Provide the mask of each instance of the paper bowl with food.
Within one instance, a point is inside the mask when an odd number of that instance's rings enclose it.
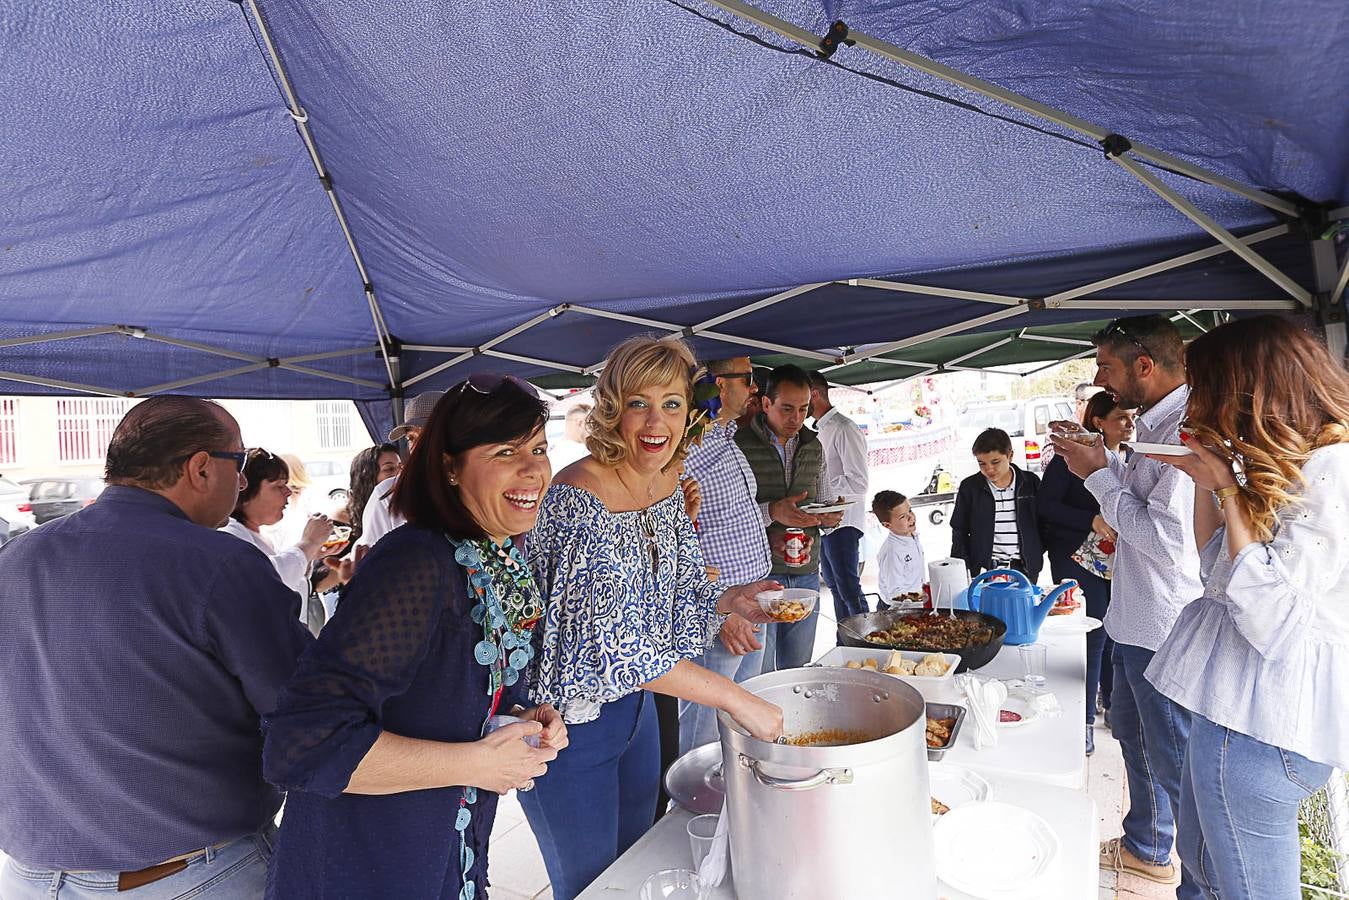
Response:
[[[799,588],[786,588],[761,592],[756,595],[756,599],[761,609],[772,621],[788,623],[802,621],[812,613],[818,603],[819,591]]]

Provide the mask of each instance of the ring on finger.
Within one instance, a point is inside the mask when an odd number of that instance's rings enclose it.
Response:
[[[518,792],[527,792],[533,790],[535,783],[533,778],[522,785],[518,788]]]

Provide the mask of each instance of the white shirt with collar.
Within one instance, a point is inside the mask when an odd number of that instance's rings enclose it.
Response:
[[[853,503],[845,509],[839,527],[852,527],[865,532],[865,502],[869,486],[866,436],[855,422],[843,414],[834,406],[816,421],[816,428],[823,451],[827,476],[823,495],[817,498],[820,502],[829,502],[840,496]]]
[[[1084,483],[1100,503],[1103,519],[1119,533],[1113,573],[1111,603],[1105,619],[1106,632],[1117,642],[1156,651],[1163,645],[1183,607],[1204,593],[1200,580],[1200,562],[1193,535],[1194,484],[1188,475],[1173,467],[1133,453],[1127,463],[1115,454],[1108,454],[1108,466],[1090,475]],[[1180,385],[1136,418],[1138,442],[1180,444],[1178,432],[1189,395],[1188,385]]]
[[[356,546],[372,547],[386,534],[405,523],[406,519],[390,510],[390,499],[394,486],[399,476],[392,476],[376,484],[362,514],[362,532]]]
[[[884,600],[890,600],[902,594],[922,591],[926,576],[925,560],[920,542],[914,536],[903,536],[887,531],[886,536],[878,552],[878,583],[880,596]]]

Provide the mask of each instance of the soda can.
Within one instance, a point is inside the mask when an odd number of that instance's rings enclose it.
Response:
[[[785,532],[784,555],[784,563],[789,566],[796,567],[807,565],[810,557],[807,547],[806,533],[802,529],[796,528],[787,528]]]

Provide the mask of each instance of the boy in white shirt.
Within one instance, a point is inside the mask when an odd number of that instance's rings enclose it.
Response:
[[[880,597],[888,605],[902,605],[893,602],[896,597],[912,593],[922,594],[926,571],[922,547],[916,536],[916,517],[907,498],[897,492],[886,490],[876,494],[872,502],[872,512],[888,532],[878,554],[878,576]],[[914,605],[923,605],[921,600]]]

